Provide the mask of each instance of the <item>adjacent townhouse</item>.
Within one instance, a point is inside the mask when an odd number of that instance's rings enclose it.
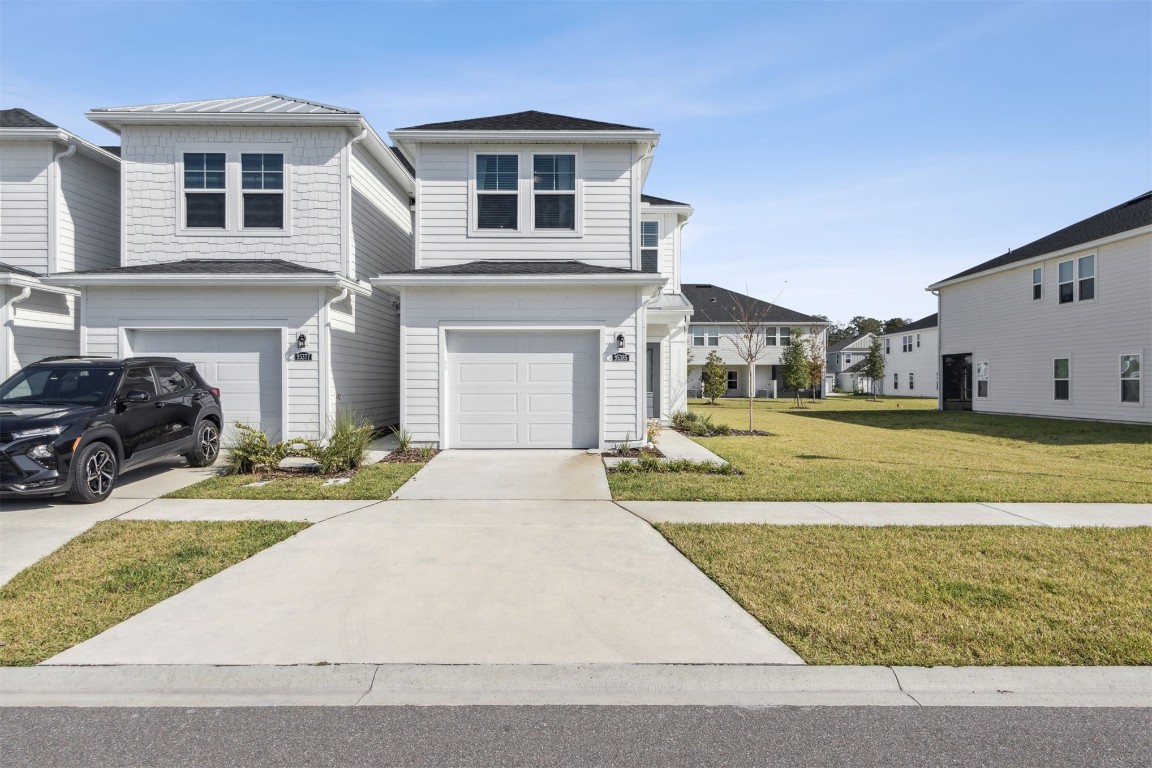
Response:
[[[53,272],[118,266],[121,233],[119,161],[114,148],[99,147],[54,124],[21,108],[0,110],[0,327],[0,381],[27,364],[46,356],[76,354],[80,351],[79,292],[73,288],[49,283],[42,276]]]
[[[397,294],[370,285],[373,276],[412,269],[412,174],[405,162],[375,133],[359,112],[300,99],[272,96],[93,109],[86,116],[120,136],[122,243],[115,263],[64,265],[43,283],[82,291],[80,352],[96,356],[172,355],[195,363],[208,381],[221,389],[227,419],[260,427],[275,439],[323,436],[341,411],[356,413],[379,425],[395,424],[399,417],[399,311]]]
[[[400,292],[401,424],[419,442],[437,444],[442,448],[593,448],[642,439],[649,416],[666,421],[686,403],[687,326],[692,310],[679,288],[679,235],[692,210],[685,204],[641,193],[660,134],[646,128],[531,111],[520,113],[414,126],[388,134],[416,171],[414,268],[377,276],[373,285]]]
[[[701,396],[701,372],[710,353],[716,352],[727,367],[727,397],[749,397],[775,398],[782,395],[785,389],[782,355],[793,335],[808,336],[814,334],[821,345],[825,343],[828,323],[818,318],[710,284],[683,284],[683,293],[693,309],[689,331],[691,339],[688,387],[691,396]],[[763,355],[757,359],[750,373],[748,364],[740,354],[739,338],[750,323],[761,327],[766,342]]]
[[[872,380],[863,372],[875,335],[870,332],[848,339],[843,339],[828,346],[827,361],[827,374],[832,378],[835,391],[849,393],[871,392]]]
[[[880,394],[892,396],[921,397],[938,397],[938,314],[934,313],[893,331],[880,336],[884,355],[885,365],[884,377],[880,387]]]
[[[940,408],[948,409],[1152,424],[1151,396],[1140,372],[1152,346],[1152,191],[929,286],[939,297],[939,333],[941,376]]]

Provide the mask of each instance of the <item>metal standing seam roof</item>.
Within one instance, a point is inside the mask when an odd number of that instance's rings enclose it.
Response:
[[[1152,190],[1128,201],[1064,228],[993,259],[987,261],[937,282],[943,283],[1023,261],[1049,253],[1056,252],[1146,226],[1152,225]]]
[[[824,320],[723,288],[709,284],[695,284],[683,283],[680,289],[695,309],[691,319],[691,323],[737,323],[741,320],[737,317],[738,307],[742,306],[754,313],[763,313],[763,323],[826,323]]]
[[[0,128],[35,128],[58,129],[58,126],[22,108],[11,108],[0,111]]]
[[[401,131],[533,131],[653,131],[649,128],[597,121],[581,118],[529,110],[515,113],[452,121],[423,124],[399,129]]]
[[[309,114],[360,115],[358,111],[312,101],[276,94],[207,100],[111,107],[91,109],[91,113],[131,113],[248,114]]]

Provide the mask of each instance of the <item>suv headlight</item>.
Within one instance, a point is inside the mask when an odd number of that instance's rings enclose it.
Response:
[[[51,444],[43,443],[35,446],[27,451],[27,455],[32,458],[38,460],[45,460],[54,458],[55,452]]]
[[[61,425],[33,429],[21,431],[12,432],[13,439],[21,439],[44,436],[56,436],[60,434],[64,431],[65,427]]]

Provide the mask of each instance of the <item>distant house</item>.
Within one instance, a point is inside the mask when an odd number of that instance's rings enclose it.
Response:
[[[0,110],[0,323],[4,330],[0,337],[0,382],[25,365],[49,355],[77,354],[81,349],[78,322],[79,292],[67,286],[48,285],[41,278],[49,272],[110,267],[119,265],[120,229],[119,202],[120,190],[119,159],[113,151],[90,144],[74,134],[21,108]]]
[[[1140,370],[1152,344],[1152,191],[929,286],[938,293],[941,370],[940,408],[949,409],[1152,424],[1152,405]]]
[[[934,314],[880,336],[885,357],[885,370],[880,392],[887,396],[936,397],[938,393],[938,314]]]
[[[834,386],[836,390],[844,392],[871,392],[871,379],[865,375],[864,368],[875,336],[870,332],[849,339],[845,339],[829,346],[827,356],[827,373],[834,378]]]
[[[785,390],[781,357],[793,334],[817,334],[821,339],[826,338],[827,321],[714,285],[685,283],[681,286],[683,294],[693,307],[689,330],[689,347],[691,359],[688,371],[688,388],[690,396],[701,396],[700,375],[709,353],[717,352],[727,367],[727,397],[747,397],[750,391],[756,397],[776,397]],[[766,351],[753,367],[755,381],[750,386],[748,365],[737,353],[736,337],[740,333],[741,312],[762,321],[765,330]]]

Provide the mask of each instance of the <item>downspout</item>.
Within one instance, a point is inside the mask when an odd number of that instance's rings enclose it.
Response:
[[[15,361],[15,322],[15,316],[14,305],[30,297],[32,290],[31,286],[24,286],[21,292],[5,302],[3,306],[4,324],[6,331],[5,336],[6,340],[3,351],[3,365],[0,375],[5,379],[15,372],[12,365]]]
[[[333,366],[332,354],[331,309],[332,305],[348,298],[350,294],[350,288],[344,288],[340,294],[325,303],[322,308],[324,346],[322,354],[325,364],[321,369],[321,386],[324,422],[324,426],[320,433],[319,438],[324,439],[335,425],[335,418],[334,405],[331,398],[331,373]]]
[[[57,211],[62,195],[62,187],[59,169],[59,161],[72,156],[77,150],[77,145],[70,142],[68,148],[53,157],[52,166],[52,202],[49,208],[48,256],[46,272],[50,274],[56,272],[58,267],[57,260],[59,241],[59,231]]]

